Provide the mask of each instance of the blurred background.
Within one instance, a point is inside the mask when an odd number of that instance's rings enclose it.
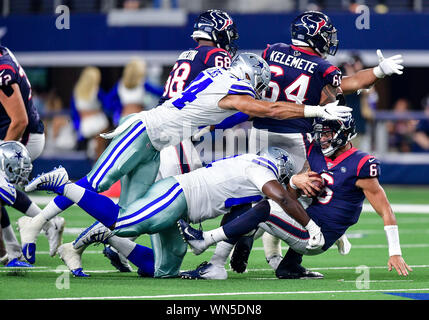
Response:
[[[132,80],[126,72],[137,73],[142,80],[142,104],[146,110],[156,106],[169,72],[180,52],[196,46],[190,37],[195,20],[201,11],[214,8],[222,9],[230,13],[241,35],[237,42],[240,51],[249,51],[261,54],[267,44],[279,42],[290,43],[290,23],[295,16],[304,10],[320,10],[329,15],[337,29],[340,44],[337,56],[328,58],[347,75],[378,64],[376,49],[381,49],[385,57],[402,53],[406,72],[401,76],[394,75],[378,81],[373,88],[346,97],[348,105],[352,106],[360,135],[355,142],[358,147],[377,156],[382,162],[382,184],[429,185],[429,25],[429,0],[322,0],[318,1],[306,0],[0,0],[0,43],[10,49],[24,68],[33,87],[33,98],[46,126],[47,141],[44,153],[34,164],[34,173],[49,170],[60,163],[67,168],[72,178],[80,178],[90,170],[93,162],[105,147],[105,142],[97,138],[97,134],[115,126],[120,116],[113,107],[118,95],[118,82],[125,77]],[[99,106],[100,128],[81,128],[78,119],[86,115],[78,112],[76,97],[91,88],[98,91],[96,102]]]

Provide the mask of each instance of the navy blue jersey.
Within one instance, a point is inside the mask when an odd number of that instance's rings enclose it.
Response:
[[[196,77],[200,72],[208,68],[217,67],[228,68],[231,63],[231,56],[225,49],[209,46],[197,46],[199,47],[182,52],[174,65],[165,85],[164,92],[159,102],[159,105],[165,101],[181,93]]]
[[[268,45],[262,55],[270,66],[271,74],[271,80],[268,89],[264,92],[263,99],[273,101],[286,101],[310,105],[319,105],[322,90],[327,84],[337,87],[341,85],[341,74],[340,70],[329,62],[318,55],[294,46],[281,43]],[[254,127],[280,133],[307,133],[312,131],[313,119],[307,119],[277,120],[266,118],[255,118],[253,122]]]
[[[23,135],[21,143],[22,141],[24,145],[27,143],[29,133],[44,133],[44,127],[36,108],[33,104],[31,93],[31,85],[23,69],[19,64],[14,55],[5,47],[0,46],[0,87],[4,90],[14,84],[18,84],[28,117],[28,125]],[[11,121],[3,106],[0,103],[0,139],[4,139]]]
[[[373,178],[377,178],[380,174],[380,162],[373,156],[352,147],[334,160],[332,160],[324,156],[319,145],[313,143],[308,145],[307,154],[307,159],[312,170],[321,174],[325,181],[325,191],[321,196],[314,200],[312,204],[306,210],[310,217],[320,226],[325,238],[324,250],[328,249],[336,240],[342,236],[349,227],[358,221],[362,208],[365,197],[363,190],[355,186],[358,179]]]

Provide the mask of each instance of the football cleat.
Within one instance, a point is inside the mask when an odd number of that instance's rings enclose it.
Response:
[[[5,266],[5,267],[12,268],[29,268],[33,267],[32,265],[23,261],[19,261],[18,258],[16,258],[8,262]]]
[[[90,275],[85,273],[84,273],[82,268],[77,268],[79,269],[71,270],[72,275],[75,277],[90,277]]]
[[[104,256],[108,258],[113,266],[121,272],[132,272],[132,269],[128,261],[122,254],[118,253],[115,249],[110,246],[105,246],[103,252]]]
[[[73,247],[76,249],[89,245],[93,243],[102,243],[106,244],[108,239],[113,235],[111,231],[106,227],[102,224],[97,221],[82,232],[76,239],[73,243]]]
[[[271,256],[268,258],[266,258],[266,260],[268,263],[273,269],[274,270],[276,270],[283,259],[284,258],[280,255],[274,254],[276,255]]]
[[[350,253],[351,248],[351,244],[345,234],[344,234],[334,243],[337,245],[338,251],[341,255],[346,255]]]
[[[82,252],[81,250],[77,250],[74,248],[72,243],[65,243],[59,247],[57,251],[59,256],[69,269],[73,275],[73,276],[78,277],[87,277],[90,275],[85,274],[83,271],[81,258]]]
[[[230,262],[230,266],[232,270],[238,273],[241,273],[245,272],[248,264],[248,260],[253,244],[254,240],[254,236],[244,236],[239,239],[235,245],[234,250],[231,256]]]
[[[68,174],[64,167],[59,167],[47,173],[43,173],[35,178],[25,187],[25,191],[28,192],[36,190],[41,190],[50,191],[62,195],[64,191],[64,187],[69,181]]]
[[[203,231],[194,229],[186,222],[182,219],[181,219],[177,221],[177,223],[178,227],[184,241],[189,244],[189,245],[191,249],[195,255],[198,255],[204,252],[207,248],[204,238],[203,233]]]
[[[24,217],[19,218],[17,222],[21,240],[22,246],[22,252],[25,258],[29,263],[33,264],[35,263],[36,241],[37,237],[41,230],[35,226],[32,222],[32,218],[27,216],[22,216]]]
[[[61,245],[62,241],[62,236],[64,229],[65,223],[65,219],[62,217],[55,217],[50,221],[52,222],[50,227],[46,230],[45,234],[48,240],[49,244],[49,253],[51,257],[55,257],[58,247]]]
[[[285,263],[286,260],[284,260],[280,263],[275,272],[277,278],[282,279],[320,279],[324,278],[324,275],[318,272],[314,272],[309,270],[305,268],[299,264],[293,264]]]
[[[183,279],[197,279],[218,280],[223,280],[227,279],[227,273],[224,267],[218,267],[206,261],[202,263],[194,270],[180,272],[179,276]]]

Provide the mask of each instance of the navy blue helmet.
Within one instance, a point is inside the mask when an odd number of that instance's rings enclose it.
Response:
[[[221,10],[209,10],[199,15],[194,25],[194,30],[191,36],[194,40],[202,39],[212,41],[216,44],[217,47],[222,48],[229,52],[232,57],[234,56],[237,50],[237,46],[233,43],[239,36],[235,24],[229,14]]]
[[[292,23],[291,28],[291,32],[292,44],[299,46],[309,46],[312,48],[324,58],[326,54],[335,55],[338,48],[337,31],[328,16],[318,11],[306,11],[295,18]]]
[[[348,118],[342,121],[338,120],[320,120],[315,122],[314,129],[314,137],[317,143],[319,143],[322,147],[322,151],[325,156],[329,157],[334,154],[335,151],[344,146],[352,139],[357,135],[356,130],[356,126],[355,121],[351,115]],[[328,134],[332,137],[328,140],[322,142],[321,137]],[[323,144],[329,144],[328,148],[323,148]]]

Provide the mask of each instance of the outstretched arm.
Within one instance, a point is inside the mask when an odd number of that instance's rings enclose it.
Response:
[[[264,117],[282,120],[284,119],[305,118],[320,117],[331,120],[340,120],[349,116],[352,109],[344,106],[338,106],[338,102],[331,103],[324,106],[316,106],[297,104],[289,102],[279,101],[273,102],[261,100],[257,100],[247,95],[227,95],[219,101],[218,106],[223,109],[234,110],[240,111],[252,117]]]
[[[387,75],[397,74],[402,75],[404,67],[402,66],[403,60],[401,55],[396,55],[385,59],[380,50],[377,50],[377,53],[379,61],[379,65],[375,67],[362,70],[351,76],[345,77],[342,78],[341,88],[345,94],[353,93],[360,89],[370,88],[379,78],[383,78]]]
[[[393,212],[384,190],[379,183],[377,178],[370,178],[366,179],[357,179],[356,186],[362,189],[367,199],[377,213],[383,220],[389,248],[389,257],[388,266],[390,272],[392,267],[401,275],[407,276],[409,271],[413,271],[405,262],[402,256],[399,240],[398,228],[395,216]]]

